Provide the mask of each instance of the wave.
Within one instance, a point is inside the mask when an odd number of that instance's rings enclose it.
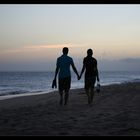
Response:
[[[52,89],[54,90],[40,91],[32,92],[34,91],[30,92],[22,93],[20,91],[20,94],[16,94],[10,95],[12,94],[7,94],[3,96],[0,96],[0,100],[11,99],[11,98],[20,97],[26,96],[39,95],[49,93],[51,93],[57,90],[55,89],[56,90]]]
[[[17,97],[21,96],[36,95],[45,93],[49,93],[59,89],[52,89],[51,86],[52,81],[54,74],[54,72],[36,72],[38,73],[30,72],[8,72],[1,73],[0,71],[0,100],[3,99]],[[100,85],[102,86],[106,86],[114,84],[121,84],[131,82],[140,82],[140,72],[123,72],[117,71],[119,72],[101,72],[99,73],[100,81]],[[75,89],[84,88],[84,75],[78,82],[77,78],[73,72],[72,74],[71,89]],[[97,85],[96,83],[95,86]]]
[[[5,90],[1,89],[3,90],[0,90],[0,96],[12,95],[27,94],[35,94],[33,93],[38,94],[39,92],[39,94],[43,92],[44,94],[44,92],[48,93],[52,91],[54,91],[54,89],[48,88],[50,89],[45,90],[47,89],[43,90],[29,90],[31,91],[27,90],[16,90],[12,91],[12,89],[10,92],[8,88],[8,92],[5,88]],[[109,81],[107,82],[108,81],[104,82],[101,81],[100,83],[103,87],[104,86],[115,84],[121,84],[130,83],[134,83],[138,82],[136,83],[140,82],[140,79],[138,78],[136,78],[131,80],[117,81],[113,81],[111,82]],[[80,82],[82,83],[77,82],[73,82],[75,83],[72,83],[71,89],[83,88],[84,87],[84,83]],[[95,85],[96,87],[96,82]]]
[[[140,81],[140,79],[138,78],[135,79],[127,81],[124,82],[126,83],[139,83]]]
[[[12,95],[16,95],[26,93],[30,92],[28,91],[19,90],[17,91],[8,91],[0,93],[0,96]]]

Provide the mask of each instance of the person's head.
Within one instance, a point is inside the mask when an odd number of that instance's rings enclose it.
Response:
[[[88,49],[87,51],[87,55],[90,56],[94,55],[93,54],[93,53],[92,49]]]
[[[64,52],[62,53],[67,55],[69,50],[67,47],[64,47],[62,52]]]

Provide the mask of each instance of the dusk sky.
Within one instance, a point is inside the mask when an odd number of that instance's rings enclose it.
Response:
[[[27,70],[38,70],[49,71],[55,69],[56,61],[57,57],[62,54],[62,48],[66,46],[69,48],[69,54],[73,59],[78,70],[81,70],[83,58],[86,56],[87,49],[92,48],[94,52],[94,57],[97,59],[100,70],[134,70],[140,71],[140,4],[130,4],[126,5],[122,4],[115,5],[111,4],[98,5],[94,4],[52,4],[27,4],[23,5],[19,4],[5,5],[1,4],[0,7],[0,71]]]

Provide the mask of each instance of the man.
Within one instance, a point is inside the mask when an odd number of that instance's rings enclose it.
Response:
[[[88,49],[87,52],[87,57],[84,58],[83,62],[83,66],[80,76],[79,81],[82,75],[86,68],[85,77],[85,90],[88,97],[88,102],[90,105],[93,101],[94,91],[94,86],[96,81],[96,77],[98,82],[99,82],[99,78],[97,65],[97,61],[96,59],[92,57],[93,53],[92,49]]]
[[[77,76],[77,79],[79,79],[79,75],[77,71],[72,58],[68,56],[66,55],[68,55],[68,51],[69,51],[67,47],[64,47],[62,51],[63,53],[63,55],[58,58],[57,57],[57,61],[55,73],[55,77],[53,81],[55,81],[55,82],[52,83],[56,83],[56,79],[58,73],[59,71],[58,82],[59,86],[58,89],[59,87],[60,101],[60,105],[62,105],[63,103],[63,92],[65,92],[64,102],[64,105],[66,105],[68,101],[70,86],[71,88],[71,80],[70,65],[71,65],[73,69]]]

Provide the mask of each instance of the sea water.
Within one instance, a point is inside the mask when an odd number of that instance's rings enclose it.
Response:
[[[21,94],[23,95],[30,94],[30,95],[34,94],[47,93],[51,91],[58,90],[56,89],[52,89],[51,87],[55,72],[0,72],[0,96],[4,96],[8,95],[12,96],[13,95],[17,95]],[[99,72],[100,81],[100,85],[103,86],[103,85],[118,84],[126,82],[140,82],[140,72],[136,71],[101,71],[103,72]],[[72,72],[71,75],[72,75],[71,82],[71,89],[79,88],[83,88],[84,86],[84,73],[80,80],[77,80],[77,78],[76,74]]]

